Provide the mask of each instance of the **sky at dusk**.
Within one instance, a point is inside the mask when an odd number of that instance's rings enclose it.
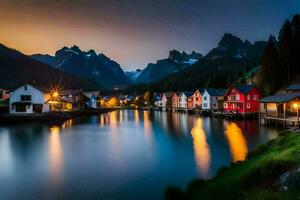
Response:
[[[10,47],[15,48],[27,54],[40,53],[54,55],[55,51],[65,46],[71,46],[75,44],[83,50],[95,49],[97,53],[103,53],[120,64],[126,70],[144,68],[149,63],[168,56],[168,52],[173,49],[189,51],[195,50],[204,54],[216,45],[225,31],[251,41],[260,40],[267,40],[270,34],[277,35],[280,27],[286,18],[291,18],[296,12],[300,13],[300,0],[294,0],[97,0],[0,0],[0,42]]]

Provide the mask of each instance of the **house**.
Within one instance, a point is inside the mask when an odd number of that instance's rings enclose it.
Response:
[[[86,108],[92,109],[96,109],[98,106],[97,102],[99,94],[101,93],[97,91],[93,92],[82,92],[85,103]]]
[[[9,90],[8,90],[1,88],[0,89],[0,100],[5,101],[9,99]]]
[[[159,93],[154,93],[154,98],[153,96],[154,100],[154,104],[157,108],[158,107],[161,105],[161,94]]]
[[[286,90],[287,93],[300,93],[300,84],[293,84],[289,86]]]
[[[225,97],[223,106],[223,110],[226,112],[231,112],[244,114],[253,113],[257,113],[259,110],[259,100],[262,96],[262,94],[255,85],[250,85],[236,86],[232,85],[226,92],[224,96]]]
[[[24,84],[10,91],[9,108],[9,112],[13,114],[23,114],[49,112],[49,106],[46,102],[50,99],[50,94],[46,88],[41,86],[38,86],[34,84]]]
[[[283,119],[294,116],[295,117],[297,116],[297,112],[299,112],[300,104],[300,93],[287,93],[283,94],[277,94],[260,99],[260,113],[265,117],[283,118]]]
[[[222,110],[223,108],[224,94],[225,96],[226,89],[221,89],[207,88],[207,90],[206,88],[202,94],[202,110]]]
[[[165,92],[164,94],[163,92],[161,99],[161,103],[160,107],[164,108],[171,107],[172,105],[172,100],[173,92]]]
[[[188,98],[192,96],[194,92],[190,91],[183,91],[185,92],[181,92],[179,98],[179,108],[188,108]]]
[[[286,123],[289,122],[299,124],[299,119],[300,97],[300,85],[298,84],[294,84],[290,86],[284,91],[282,91],[271,96],[270,96],[260,99],[260,119],[274,120],[277,121]]]
[[[180,93],[178,92],[174,92],[172,98],[172,107],[174,108],[178,108],[179,106],[179,99]]]
[[[197,90],[189,97],[188,98],[188,108],[192,109],[199,108],[201,107],[202,97],[201,99],[201,94],[199,90]]]
[[[61,101],[70,104],[71,102],[72,106],[72,109],[81,109],[86,107],[86,98],[83,94],[81,90],[62,90],[59,95],[60,95]]]

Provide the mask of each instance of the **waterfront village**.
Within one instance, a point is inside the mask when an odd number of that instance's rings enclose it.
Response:
[[[272,96],[263,97],[262,93],[254,84],[244,85],[232,85],[226,89],[205,88],[192,91],[153,93],[147,92],[143,95],[125,95],[121,94],[109,95],[102,95],[100,91],[68,90],[64,90],[57,86],[49,88],[38,85],[34,83],[28,83],[15,88],[11,90],[0,89],[0,109],[2,115],[11,116],[28,116],[36,114],[55,112],[65,113],[73,111],[73,112],[86,110],[93,111],[100,110],[105,108],[110,109],[122,108],[129,109],[149,109],[167,111],[167,110],[181,112],[191,112],[216,116],[237,118],[240,117],[254,117],[266,123],[273,123],[285,125],[299,125],[300,88],[300,84],[293,84],[285,88],[280,90]]]

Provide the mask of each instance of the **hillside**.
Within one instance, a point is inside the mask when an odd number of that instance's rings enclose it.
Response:
[[[10,89],[27,82],[31,82],[35,81],[36,83],[41,84],[48,86],[55,83],[59,83],[65,88],[71,89],[73,88],[79,89],[77,88],[94,89],[96,85],[93,82],[76,77],[54,68],[48,65],[35,60],[25,55],[18,51],[9,48],[1,44],[0,45],[0,87],[3,88]]]
[[[248,41],[243,41],[239,38],[230,34],[224,34],[217,47],[213,49],[202,59],[191,66],[180,71],[172,74],[155,83],[139,85],[134,85],[129,88],[129,91],[135,91],[142,92],[146,90],[159,91],[164,91],[189,90],[204,87],[218,87],[223,88],[233,83],[238,82],[243,75],[257,67],[260,63],[262,54],[268,42],[261,41],[253,43],[253,44]]]
[[[299,190],[300,186],[299,181],[300,174],[299,169],[300,160],[298,156],[300,152],[300,135],[297,133],[291,133],[288,132],[284,133],[276,139],[271,141],[267,144],[261,146],[249,155],[247,160],[243,162],[233,164],[230,167],[222,169],[214,179],[205,181],[203,180],[196,180],[190,183],[186,191],[183,192],[178,188],[171,187],[166,191],[165,200],[178,199],[176,200],[191,199],[216,200],[231,199],[242,200],[246,199],[250,200],[265,199],[284,200],[295,199],[299,198],[300,193]]]

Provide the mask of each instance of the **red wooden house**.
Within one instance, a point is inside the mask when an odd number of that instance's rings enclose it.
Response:
[[[234,112],[243,114],[254,113],[258,112],[259,110],[259,100],[262,96],[262,94],[259,90],[255,85],[245,85],[243,86],[231,86],[227,91],[225,94],[224,107],[224,111],[227,112]]]

